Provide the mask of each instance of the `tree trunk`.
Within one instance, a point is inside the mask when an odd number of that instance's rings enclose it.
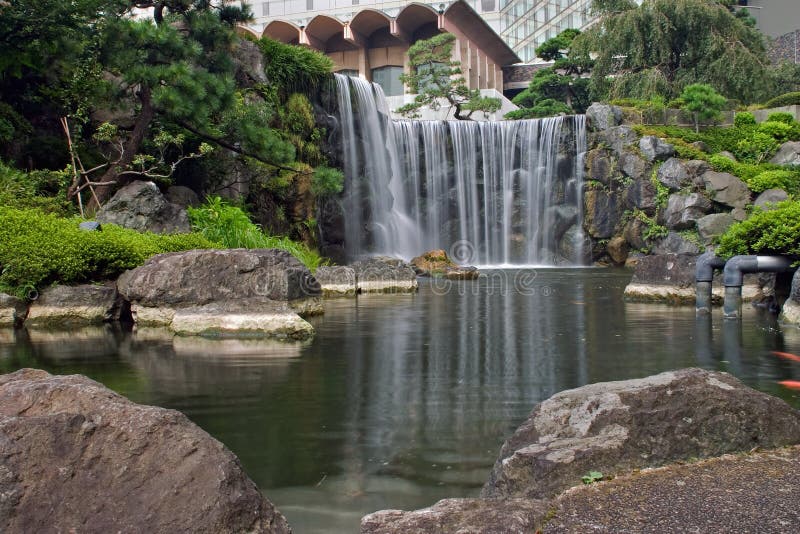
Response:
[[[107,185],[97,185],[94,190],[99,204],[106,202],[120,185],[124,185],[120,173],[128,168],[136,155],[155,115],[155,110],[152,103],[150,87],[143,87],[139,90],[138,95],[141,105],[141,110],[135,121],[134,127],[130,136],[123,146],[123,152],[119,160],[115,164],[110,166],[103,176],[95,181],[102,183],[112,182]],[[100,208],[93,197],[88,207],[92,209]]]

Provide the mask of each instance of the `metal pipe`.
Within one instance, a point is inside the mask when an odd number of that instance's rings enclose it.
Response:
[[[712,285],[714,270],[719,270],[723,268],[726,262],[722,259],[715,256],[713,252],[709,251],[698,257],[696,261],[696,314],[702,314],[711,313],[712,305]]]
[[[792,260],[782,256],[760,256],[744,255],[733,257],[727,261],[723,270],[723,281],[725,289],[723,312],[725,318],[737,319],[741,317],[741,292],[745,273],[768,272],[783,272],[792,270]]]

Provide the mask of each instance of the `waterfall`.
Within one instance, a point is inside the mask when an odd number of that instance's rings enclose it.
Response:
[[[579,265],[584,263],[582,220],[582,168],[586,147],[585,116],[497,122],[392,120],[380,86],[365,81],[336,74],[345,178],[342,206],[345,251],[348,259],[380,254],[410,258],[431,249],[445,249],[458,263],[481,265]]]

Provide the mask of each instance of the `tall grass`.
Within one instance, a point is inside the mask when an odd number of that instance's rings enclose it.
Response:
[[[250,249],[265,248],[275,248],[287,251],[294,256],[313,272],[326,262],[319,254],[302,243],[296,242],[286,237],[271,236],[264,233],[259,226],[253,223],[241,208],[230,205],[219,197],[209,197],[204,205],[197,208],[189,208],[189,215],[194,231],[200,233],[209,240],[228,248],[246,248]]]

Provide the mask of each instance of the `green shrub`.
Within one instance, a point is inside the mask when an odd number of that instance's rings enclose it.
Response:
[[[264,56],[265,72],[270,83],[278,85],[288,91],[303,91],[315,87],[333,71],[333,61],[323,53],[304,47],[281,43],[265,37],[257,42]]]
[[[194,230],[205,236],[208,240],[219,243],[226,248],[275,248],[287,251],[293,255],[313,272],[316,268],[324,263],[322,258],[317,253],[301,243],[295,242],[285,237],[270,236],[263,233],[259,226],[253,223],[241,208],[229,204],[218,197],[209,197],[205,204],[197,208],[189,208],[188,212]]]
[[[773,112],[768,115],[767,122],[778,122],[790,125],[795,122],[793,113],[783,112]]]
[[[800,92],[789,92],[774,98],[764,103],[765,108],[781,107],[786,106],[796,105],[800,105]]]
[[[759,131],[755,131],[747,137],[738,141],[736,147],[733,151],[737,158],[752,163],[759,163],[768,159],[777,151],[779,144],[777,140],[771,135]]]
[[[76,217],[64,218],[34,209],[20,209],[0,206],[0,290],[24,297],[47,284],[56,283],[70,284],[110,279],[115,277],[125,270],[141,265],[151,256],[160,253],[200,248],[209,248],[215,245],[199,234],[158,235],[150,233],[141,233],[111,225],[104,225],[101,232],[87,232],[77,228],[82,219]]]
[[[760,132],[770,136],[777,141],[781,143],[789,139],[792,135],[792,131],[793,129],[791,125],[783,122],[773,121],[766,121],[758,126],[758,132]]]
[[[71,178],[67,171],[52,171],[42,170],[30,172],[26,172],[15,169],[0,162],[0,206],[13,207],[22,209],[37,208],[43,211],[63,215],[70,215],[74,213],[74,208],[66,198],[66,190]]]
[[[535,105],[528,108],[524,108],[512,111],[506,114],[504,118],[512,120],[544,117],[555,116],[561,114],[569,114],[573,113],[572,109],[564,103],[553,99],[543,99]]]
[[[734,127],[752,126],[756,125],[756,121],[755,117],[753,113],[747,112],[742,112],[736,114],[734,118]]]
[[[753,192],[760,193],[768,189],[778,188],[793,194],[798,192],[798,185],[800,185],[800,172],[785,170],[768,170],[760,173],[747,181],[748,188]]]
[[[721,257],[726,258],[736,255],[759,254],[776,254],[800,257],[800,202],[794,201],[785,201],[776,205],[776,209],[769,211],[756,211],[746,220],[733,225],[720,237],[719,246],[716,250],[716,254]]]
[[[327,167],[317,167],[312,175],[311,188],[312,193],[317,197],[323,197],[341,193],[344,187],[344,175],[340,170]]]

